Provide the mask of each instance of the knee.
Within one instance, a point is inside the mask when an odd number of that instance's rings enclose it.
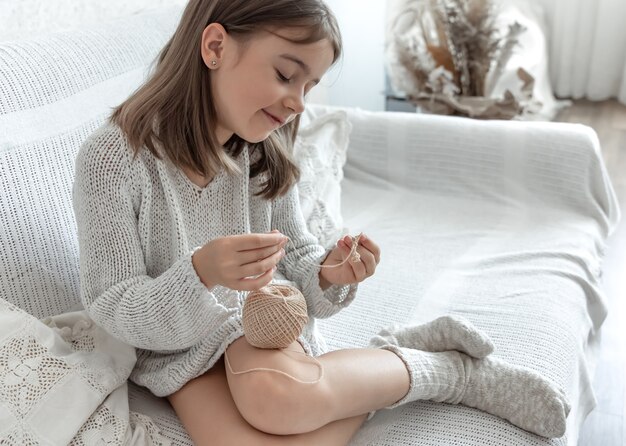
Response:
[[[236,404],[241,415],[251,426],[265,433],[276,435],[288,435],[309,432],[318,428],[330,421],[325,419],[329,412],[327,408],[329,400],[323,381],[315,384],[304,384],[293,381],[286,377],[269,372],[247,374],[245,381],[240,382],[244,388],[240,388],[240,395],[245,396],[237,399]]]

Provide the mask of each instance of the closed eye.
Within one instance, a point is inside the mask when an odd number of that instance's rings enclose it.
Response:
[[[288,83],[292,80],[283,75],[279,70],[276,70],[276,72],[278,76],[279,80],[283,81],[282,82]]]

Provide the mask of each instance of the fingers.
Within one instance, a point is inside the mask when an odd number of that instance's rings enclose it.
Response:
[[[236,236],[236,244],[235,249],[240,252],[245,252],[274,246],[286,240],[288,238],[276,230],[269,233],[261,233],[245,234]]]
[[[275,229],[271,232],[263,234],[247,234],[236,236],[232,246],[235,250],[235,257],[230,257],[238,264],[235,268],[237,277],[230,277],[238,283],[237,289],[251,291],[261,288],[271,282],[277,265],[285,255],[285,247],[289,239]],[[356,250],[360,256],[360,261],[354,262],[350,259],[346,262],[350,265],[355,280],[359,282],[373,275],[380,260],[380,249],[376,243],[361,233]],[[339,240],[337,244],[341,249],[343,260],[350,255],[353,240],[351,236],[347,236]]]
[[[367,277],[367,272],[366,265],[363,258],[360,253],[361,259],[357,261],[353,261],[351,251],[352,240],[347,236],[345,238],[340,240],[338,243],[341,251],[342,261],[346,261],[346,257],[348,259],[347,262],[352,269],[352,273],[356,282],[360,282]],[[358,247],[357,250],[358,253]]]
[[[277,253],[287,245],[288,240],[284,240],[277,244],[266,247],[242,251],[236,252],[236,258],[238,265],[243,266],[252,263],[258,262]]]
[[[260,259],[243,266],[240,271],[243,271],[244,277],[238,280],[238,285],[237,289],[244,291],[255,291],[270,283],[273,279],[273,275],[277,268],[278,262],[285,256],[285,251],[280,246],[277,251],[262,259]],[[274,249],[272,247],[264,249]],[[280,245],[283,246],[286,242]]]
[[[360,261],[354,262],[350,259],[349,262],[352,267],[357,280],[360,281],[374,274],[377,265],[379,261],[380,251],[377,245],[363,235],[359,238],[359,244],[356,250],[360,257]],[[350,251],[354,240],[349,236],[346,236],[340,240],[339,244],[344,249],[344,253],[348,256],[350,256]]]
[[[254,276],[261,274],[273,269],[284,256],[286,252],[281,247],[279,250],[273,253],[267,257],[247,264],[240,267],[238,271],[242,278]]]
[[[259,289],[268,284],[272,281],[273,277],[274,269],[272,268],[265,272],[261,275],[257,277],[251,278],[245,278],[240,280],[237,289],[243,291],[254,291]]]
[[[220,262],[223,269],[222,280],[228,287],[244,291],[252,291],[260,288],[271,282],[278,262],[284,257],[285,253],[283,248],[289,240],[280,231],[275,230],[270,233],[259,233],[236,235],[223,238],[223,249],[231,255],[223,257]]]
[[[260,234],[246,234],[235,237],[235,259],[237,266],[242,266],[263,260],[275,254],[285,247],[288,242],[288,238],[276,230],[274,230],[270,233]]]
[[[373,254],[375,260],[375,264],[378,265],[380,261],[380,250],[379,246],[364,234],[363,233],[359,241],[359,245],[365,248]]]

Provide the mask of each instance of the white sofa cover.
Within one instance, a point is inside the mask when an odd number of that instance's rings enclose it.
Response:
[[[377,274],[361,284],[356,300],[348,309],[318,324],[330,347],[365,346],[370,336],[389,323],[420,323],[450,312],[465,316],[492,336],[498,357],[535,369],[564,388],[573,404],[565,437],[549,440],[530,434],[497,417],[466,407],[419,401],[394,410],[379,411],[354,437],[352,445],[576,445],[580,426],[595,403],[591,386],[593,353],[607,309],[599,286],[604,243],[620,216],[594,131],[582,125],[516,122],[482,122],[460,118],[366,111],[346,108],[352,127],[341,200],[344,224],[353,234],[363,230],[383,248]],[[0,296],[38,318],[79,310],[78,247],[71,198],[75,156],[82,141],[105,120],[109,112],[143,82],[152,61],[177,24],[177,11],[163,11],[130,17],[98,27],[0,44]],[[168,402],[130,383],[130,409],[152,418],[174,445],[192,445]],[[310,105],[311,115],[323,114],[334,108]],[[0,388],[0,409],[5,397]]]

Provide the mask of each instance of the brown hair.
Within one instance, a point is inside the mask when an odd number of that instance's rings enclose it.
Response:
[[[256,194],[270,200],[284,194],[298,181],[300,173],[291,155],[300,120],[300,116],[273,132],[266,140],[250,144],[234,134],[222,149],[215,135],[216,115],[211,88],[210,73],[203,61],[199,47],[203,31],[211,23],[220,23],[228,33],[242,43],[249,41],[255,33],[269,27],[299,27],[308,31],[303,38],[290,41],[307,45],[328,38],[334,49],[333,65],[342,53],[341,35],[335,17],[322,0],[189,0],[176,31],[158,55],[156,67],[150,78],[111,114],[110,122],[119,126],[125,134],[136,156],[144,145],[159,159],[163,159],[155,146],[160,145],[166,155],[176,167],[189,167],[201,175],[213,177],[222,165],[230,174],[241,173],[234,160],[248,144],[251,152],[258,150],[261,156],[250,167],[250,179],[267,171],[267,180],[262,183],[263,189]]]

